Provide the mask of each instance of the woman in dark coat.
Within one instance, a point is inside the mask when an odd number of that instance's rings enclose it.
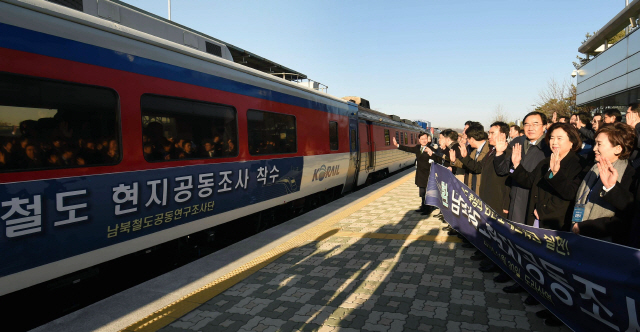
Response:
[[[572,231],[577,234],[611,241],[618,244],[629,245],[630,241],[631,222],[634,210],[634,200],[630,188],[635,179],[636,172],[628,159],[635,146],[635,130],[626,124],[618,122],[613,124],[607,124],[601,127],[596,134],[594,149],[597,164],[593,166],[583,181],[576,196],[576,204],[585,204],[583,220],[573,225]]]
[[[514,147],[512,155],[512,160],[515,170],[511,178],[524,188],[531,188],[530,192],[526,222],[527,225],[548,229],[569,231],[576,193],[584,175],[583,166],[580,159],[576,153],[581,147],[582,143],[578,132],[572,125],[563,123],[555,123],[548,130],[545,139],[553,152],[550,158],[543,159],[532,172],[528,172],[520,165],[521,157],[521,150],[519,144]]]
[[[413,153],[416,155],[417,165],[415,183],[419,188],[419,195],[421,198],[421,205],[419,211],[424,215],[428,215],[432,212],[432,208],[424,204],[426,189],[430,173],[431,163],[433,159],[434,152],[427,146],[430,136],[426,133],[419,133],[419,144],[412,147],[401,145],[399,145],[393,136],[393,144],[399,149],[406,152]]]

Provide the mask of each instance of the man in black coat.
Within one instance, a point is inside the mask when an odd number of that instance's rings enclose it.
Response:
[[[499,136],[506,141],[509,130],[509,126],[503,122],[494,122],[490,127],[488,138],[490,151],[482,160],[476,161],[468,155],[460,159],[464,167],[476,173],[480,173],[481,180],[479,194],[480,198],[502,217],[508,218],[506,211],[509,207],[509,197],[508,199],[509,189],[506,183],[508,176],[498,174],[493,164],[495,157],[495,146]]]
[[[544,127],[547,123],[547,118],[543,113],[534,111],[526,115],[524,119],[525,136],[518,137],[509,144],[513,146],[517,143],[521,145],[522,159],[521,164],[529,173],[544,159],[551,155],[551,151],[544,140]],[[524,224],[527,216],[529,197],[529,189],[524,188],[516,183],[512,181],[510,193],[510,201],[508,219],[515,222]],[[494,163],[496,174],[503,176],[512,173],[511,154],[507,152],[507,147],[497,148]]]
[[[503,122],[496,122],[491,125],[488,137],[489,151],[484,158],[477,160],[468,155],[460,159],[463,166],[470,172],[479,174],[480,181],[478,194],[482,200],[494,210],[500,216],[506,218],[509,204],[509,188],[507,184],[508,175],[498,175],[494,166],[495,151],[496,142],[499,140],[506,145],[506,140],[509,130],[509,126]],[[484,272],[498,271],[499,268],[486,259],[484,253],[478,251],[472,256],[471,260],[484,260],[486,261],[480,270]]]
[[[440,133],[439,138],[440,145],[441,149],[432,156],[435,162],[445,167],[449,168],[452,172],[460,181],[464,181],[464,169],[461,173],[462,176],[458,177],[459,168],[455,167],[450,163],[449,156],[449,151],[452,150],[456,151],[457,158],[462,158],[460,154],[459,148],[458,137],[458,133],[450,129],[445,129]]]
[[[523,119],[525,136],[521,136],[512,140],[509,145],[499,144],[496,149],[496,155],[493,162],[496,174],[502,176],[511,174],[514,170],[511,161],[511,148],[516,144],[520,144],[522,159],[520,163],[526,171],[532,172],[540,162],[551,155],[551,151],[544,139],[544,129],[547,123],[547,118],[545,114],[536,111],[528,113]],[[510,186],[508,215],[508,219],[515,222],[524,224],[527,219],[527,214],[529,210],[529,199],[530,189],[520,185],[515,181],[509,181]],[[515,285],[505,287],[504,290],[509,293],[523,292],[524,288],[520,287],[518,283],[513,284]],[[506,274],[502,274],[497,277],[499,282],[504,282],[508,281]],[[530,297],[524,302],[527,304],[535,304],[535,299]]]
[[[419,133],[419,144],[411,147],[398,144],[394,136],[393,139],[393,144],[399,149],[406,152],[412,153],[416,155],[417,165],[415,183],[419,188],[419,195],[421,199],[421,205],[419,211],[421,211],[423,215],[428,215],[432,212],[431,207],[429,207],[423,202],[425,201],[426,189],[430,173],[431,163],[433,159],[434,152],[427,146],[429,142],[427,133]]]
[[[439,136],[440,147],[432,156],[434,162],[448,168],[456,177],[460,182],[464,181],[464,170],[454,166],[451,164],[449,156],[451,150],[455,151],[457,159],[462,158],[460,152],[458,140],[458,133],[450,129],[444,129]],[[453,229],[448,225],[442,229],[445,231],[452,231]],[[441,213],[435,216],[440,217],[443,223],[447,223]]]

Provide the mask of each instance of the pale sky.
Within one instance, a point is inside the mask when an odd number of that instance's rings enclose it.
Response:
[[[624,0],[448,1],[264,1],[172,0],[172,20],[305,74],[311,79],[329,86],[328,93],[335,96],[359,96],[369,100],[373,109],[405,118],[430,120],[436,128],[461,127],[465,120],[476,120],[488,125],[497,106],[501,104],[513,121],[533,109],[539,92],[550,79],[571,81],[572,64],[586,33],[598,30],[624,8]],[[163,17],[168,15],[167,0],[126,0],[126,2]]]

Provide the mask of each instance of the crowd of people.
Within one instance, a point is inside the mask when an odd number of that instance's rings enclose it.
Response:
[[[1,138],[0,157],[0,170],[4,171],[54,168],[89,165],[108,164],[117,163],[120,159],[120,151],[118,141],[114,138],[107,137],[95,139],[88,135],[79,134],[70,129],[67,122],[61,121],[59,127],[54,125],[55,129],[50,131],[38,130],[39,126],[38,122],[34,120],[25,120],[14,128],[10,135]]]
[[[2,146],[0,150],[0,169],[5,171],[10,170],[21,170],[51,168],[55,168],[69,166],[78,166],[116,163],[120,158],[120,154],[117,140],[107,138],[96,141],[85,139],[73,139],[61,137],[56,137],[49,141],[41,141],[31,138],[24,137],[20,138],[4,138],[2,141]]]
[[[201,158],[212,158],[230,156],[237,156],[236,144],[230,139],[225,142],[222,141],[219,136],[215,136],[212,140],[204,139],[199,147],[193,141],[186,139],[163,138],[155,143],[144,135],[143,151],[145,159],[149,161],[156,161]]]
[[[203,139],[199,146],[191,139],[166,137],[164,132],[163,125],[158,122],[151,122],[144,128],[143,139],[143,150],[144,156],[147,161],[156,161],[201,158],[213,158],[231,156],[237,156],[237,148],[235,142],[231,139],[223,140],[220,135],[214,135],[212,139]]]
[[[448,168],[498,214],[514,222],[540,228],[569,232],[640,249],[640,172],[635,172],[640,164],[640,117],[638,104],[629,104],[624,120],[618,109],[608,109],[601,113],[591,114],[587,112],[574,114],[569,117],[559,117],[554,113],[550,120],[545,114],[533,111],[523,118],[523,129],[500,122],[491,123],[488,131],[478,122],[466,121],[462,135],[450,129],[441,131],[439,138],[440,146],[425,144],[410,151],[416,153]],[[500,272],[493,280],[501,284],[512,280],[478,249],[470,258],[480,261],[480,270],[484,272]],[[545,325],[556,326],[563,324],[550,311],[542,310],[536,314],[545,320]],[[457,235],[463,239],[465,248],[476,248],[448,225],[443,228],[450,235]],[[519,284],[515,283],[502,289],[509,293],[526,292]],[[529,296],[524,302],[528,305],[539,304],[535,297]],[[431,210],[422,206],[423,214],[430,214]],[[420,188],[426,184],[416,182]],[[428,176],[428,169],[421,177]],[[418,170],[422,167],[418,159]],[[398,145],[402,150],[410,150]]]

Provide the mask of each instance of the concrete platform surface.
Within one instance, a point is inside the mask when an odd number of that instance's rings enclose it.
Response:
[[[505,294],[501,288],[512,283],[496,284],[492,279],[496,273],[483,273],[478,270],[479,263],[469,259],[475,250],[462,248],[459,238],[449,236],[440,229],[444,225],[439,218],[423,216],[415,210],[420,204],[413,170],[403,172],[210,255],[206,257],[38,328],[34,331],[230,331],[550,331],[569,331],[567,327],[549,328],[535,314],[542,306],[527,306],[522,303],[527,294]]]

